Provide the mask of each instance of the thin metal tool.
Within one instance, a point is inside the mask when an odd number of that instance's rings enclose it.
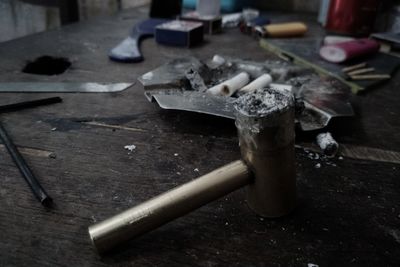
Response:
[[[32,172],[24,159],[14,144],[0,121],[0,139],[4,145],[7,149],[13,160],[19,169],[22,175],[30,187],[34,194],[42,204],[47,207],[51,206],[52,200],[46,192],[42,187]],[[21,102],[7,105],[0,106],[0,113],[2,113],[30,108],[34,107],[62,102],[62,99],[59,97],[50,97],[52,98],[47,98],[30,101]]]
[[[6,105],[0,106],[0,113],[15,111],[23,109],[30,108],[42,105],[46,105],[63,102],[61,101],[63,100],[59,97],[50,97],[52,98],[47,98],[30,101],[22,102]]]
[[[13,143],[0,121],[0,138],[7,149],[22,175],[30,187],[32,191],[36,197],[43,205],[47,207],[51,206],[52,201],[51,197],[47,194],[33,174],[29,167],[15,145]]]
[[[39,92],[48,93],[52,92],[61,93],[106,93],[119,92],[131,87],[135,83],[99,83],[89,82],[91,83],[61,82],[0,82],[0,92]]]

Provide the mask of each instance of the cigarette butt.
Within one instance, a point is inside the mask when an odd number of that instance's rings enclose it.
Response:
[[[357,75],[351,76],[349,77],[353,80],[377,80],[390,79],[391,77],[390,75],[386,74],[372,74],[368,75]]]
[[[225,96],[229,96],[233,95],[236,91],[248,84],[250,79],[249,74],[245,72],[242,72],[232,78],[221,83],[207,90],[207,93],[214,95]]]
[[[373,68],[364,68],[362,69],[356,70],[346,73],[350,76],[354,76],[356,75],[372,72],[376,70]]]
[[[342,71],[343,72],[350,72],[357,69],[363,68],[367,66],[367,63],[365,62],[363,63],[362,63],[355,65],[343,68]]]
[[[239,90],[240,93],[247,93],[252,92],[258,89],[263,88],[272,82],[272,78],[271,75],[267,74],[264,74],[262,75],[250,83]]]
[[[332,136],[329,132],[325,133],[320,133],[316,138],[317,143],[324,153],[326,155],[329,157],[334,157],[338,151],[339,145]]]

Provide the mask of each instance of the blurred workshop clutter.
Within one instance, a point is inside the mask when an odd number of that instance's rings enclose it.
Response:
[[[93,17],[101,15],[109,15],[115,13],[119,10],[138,6],[148,4],[151,0],[0,0],[0,33],[0,42],[6,41],[27,35],[56,28],[63,25],[81,20],[86,20]]]

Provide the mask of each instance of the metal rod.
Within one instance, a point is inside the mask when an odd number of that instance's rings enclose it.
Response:
[[[17,148],[13,143],[0,121],[0,138],[10,154],[12,158],[15,163],[34,194],[37,198],[44,206],[48,207],[52,204],[52,199],[50,198],[37,180]]]
[[[89,234],[92,242],[99,252],[103,252],[113,247],[122,242],[150,231],[162,225],[186,214],[206,204],[227,194],[252,182],[252,176],[249,169],[243,161],[239,160],[231,163],[187,183],[162,194],[106,220],[89,227]]]
[[[6,105],[0,106],[0,113],[2,113],[14,111],[23,109],[30,108],[43,105],[46,105],[63,102],[61,101],[63,100],[59,97],[50,97],[52,98],[47,98],[30,101],[22,102]]]

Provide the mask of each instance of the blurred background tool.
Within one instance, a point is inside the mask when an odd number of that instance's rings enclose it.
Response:
[[[135,25],[131,31],[130,35],[115,47],[109,52],[109,58],[114,61],[120,62],[131,63],[141,62],[144,59],[139,47],[141,41],[145,38],[154,36],[155,28],[157,26],[170,20],[165,19],[160,19],[151,18],[142,21]]]

